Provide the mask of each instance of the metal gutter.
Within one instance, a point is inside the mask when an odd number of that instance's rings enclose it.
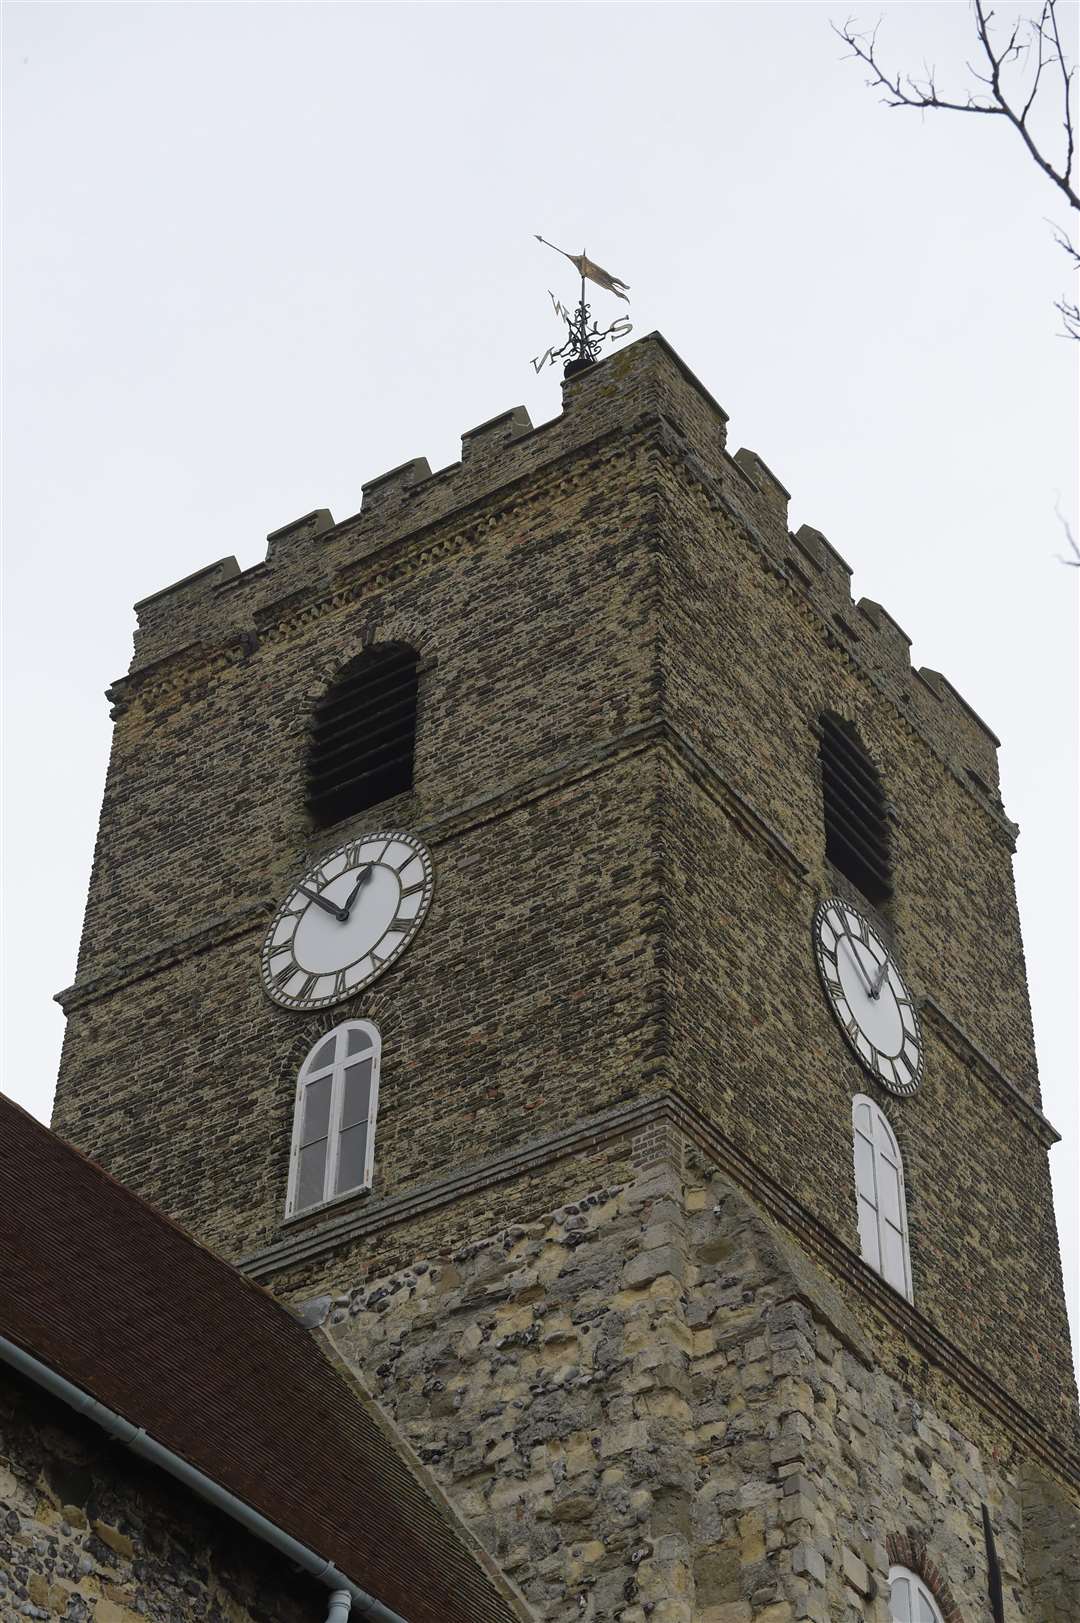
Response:
[[[337,1567],[294,1538],[198,1469],[147,1434],[145,1430],[111,1410],[7,1338],[0,1336],[0,1360],[102,1428],[106,1433],[167,1474],[240,1525],[333,1592],[330,1597],[329,1617],[342,1620],[349,1615],[344,1608],[345,1596],[365,1623],[408,1623],[399,1615],[347,1578]]]

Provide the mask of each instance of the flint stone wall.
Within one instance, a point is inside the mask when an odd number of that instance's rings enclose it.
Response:
[[[323,1277],[324,1297],[307,1305],[357,1367],[542,1620],[620,1623],[888,1623],[889,1544],[925,1550],[954,1604],[949,1623],[985,1619],[990,1608],[980,1506],[989,1506],[1005,1583],[1008,1623],[1050,1623],[1080,1612],[1066,1553],[1069,1498],[1058,1483],[1043,1492],[1036,1531],[1013,1445],[984,1427],[980,1445],[880,1371],[864,1332],[837,1291],[727,1180],[698,1170],[684,1177],[667,1160],[626,1183],[597,1188],[560,1207],[350,1289],[348,1257]]]
[[[0,1375],[0,1618],[6,1623],[49,1619],[69,1623],[308,1623],[325,1615],[325,1591],[164,1476],[148,1468],[93,1425],[5,1370]]]

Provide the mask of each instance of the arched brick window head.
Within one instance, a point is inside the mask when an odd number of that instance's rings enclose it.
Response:
[[[921,1537],[912,1532],[906,1535],[890,1534],[886,1542],[889,1559],[889,1616],[893,1623],[965,1623],[965,1617],[957,1603],[948,1583],[928,1554],[926,1546]]]
[[[879,774],[852,725],[827,712],[821,718],[820,762],[822,774],[826,855],[831,864],[853,883],[866,898],[877,905],[887,901],[893,893],[886,797]]]
[[[322,829],[412,788],[418,681],[418,655],[405,644],[389,643],[371,646],[347,665],[316,707],[312,723],[307,764],[307,806],[317,826]]]

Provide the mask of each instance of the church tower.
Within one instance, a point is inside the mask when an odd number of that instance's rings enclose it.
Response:
[[[365,484],[360,514],[339,524],[321,510],[276,531],[253,569],[225,558],[141,603],[131,672],[111,689],[116,727],[76,983],[60,996],[68,1021],[54,1125],[60,1133],[335,1337],[538,1617],[612,1623],[1073,1623],[1080,1614],[1080,1438],[1047,1163],[1056,1134],[1042,1114],[1010,860],[1016,833],[999,798],[995,736],[942,675],[910,666],[907,635],[875,601],[851,601],[848,567],[818,530],[788,531],[786,490],[757,454],[726,449],[726,414],[656,334],[567,379],[562,416],[535,429],[517,408],[463,435],[461,462],[434,474],[420,459]]]

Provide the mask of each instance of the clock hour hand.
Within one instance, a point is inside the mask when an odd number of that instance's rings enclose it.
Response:
[[[348,913],[321,895],[302,885],[298,887],[301,893],[305,895],[311,900],[340,921],[345,922],[348,918]]]
[[[344,906],[344,915],[345,919],[349,918],[353,906],[362,887],[370,876],[374,865],[369,863],[365,869],[360,873]]]

